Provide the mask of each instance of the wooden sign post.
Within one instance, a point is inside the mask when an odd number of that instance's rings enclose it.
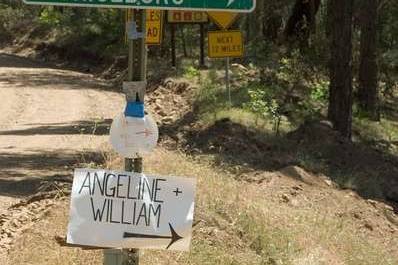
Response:
[[[205,65],[205,24],[207,24],[209,20],[206,12],[190,11],[171,10],[167,12],[167,21],[170,26],[171,40],[171,44],[172,66],[176,67],[177,60],[176,55],[176,50],[175,31],[176,25],[180,25],[180,26],[188,24],[192,24],[192,25],[196,24],[200,25],[200,58],[199,63],[201,68],[206,66]]]

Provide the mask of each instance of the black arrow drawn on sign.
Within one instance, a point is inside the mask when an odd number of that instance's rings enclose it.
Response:
[[[179,236],[174,229],[170,223],[169,224],[171,235],[171,236],[150,235],[131,233],[125,232],[123,237],[126,238],[131,238],[150,239],[171,239],[171,241],[167,247],[165,248],[168,249],[172,245],[183,238],[184,237]]]

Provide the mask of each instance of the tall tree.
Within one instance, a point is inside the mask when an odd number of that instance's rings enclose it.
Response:
[[[361,38],[360,45],[360,56],[359,79],[358,98],[360,107],[371,119],[376,121],[380,119],[379,110],[378,83],[377,47],[377,29],[378,7],[378,0],[361,0],[360,21]]]
[[[352,105],[353,101],[352,74],[352,28],[353,0],[329,0],[328,5],[330,29],[330,47],[331,51],[330,70],[330,89],[328,116],[333,124],[334,128],[347,138],[351,138],[352,132]]]
[[[278,41],[279,35],[280,32],[283,27],[283,17],[281,11],[281,6],[285,5],[287,4],[280,1],[266,1],[264,0],[262,4],[263,14],[263,35],[267,41],[271,41],[275,43]]]
[[[315,31],[316,23],[316,15],[319,9],[321,1],[319,0],[296,0],[295,4],[293,8],[291,16],[290,16],[285,29],[285,33],[286,37],[290,38],[294,38],[300,40],[301,44],[304,46],[308,44],[309,37],[311,32]]]

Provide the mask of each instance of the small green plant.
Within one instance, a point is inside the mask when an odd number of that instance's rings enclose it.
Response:
[[[258,118],[270,117],[274,124],[274,130],[278,135],[280,128],[281,122],[284,115],[293,124],[299,124],[308,119],[319,117],[326,108],[328,99],[329,82],[322,74],[316,73],[305,61],[302,55],[297,51],[293,51],[281,58],[275,68],[263,68],[261,80],[249,86],[248,92],[250,99],[246,106],[251,111],[256,114]]]
[[[282,106],[277,99],[276,95],[281,88],[277,86],[263,86],[259,84],[255,84],[249,87],[248,93],[250,98],[249,102],[244,105],[248,110],[252,112],[256,115],[256,119],[255,124],[258,125],[259,119],[271,118],[273,122],[273,129],[278,136],[282,117]]]
[[[328,103],[329,93],[329,86],[330,82],[326,80],[321,80],[319,81],[314,81],[310,90],[309,98],[305,101],[304,108],[307,116],[315,116],[320,113],[325,109]]]
[[[310,97],[313,101],[317,101],[322,103],[326,103],[328,99],[329,95],[329,86],[330,82],[328,81],[322,80],[316,83],[315,83],[311,91]]]
[[[301,60],[300,54],[298,52],[294,52],[288,57],[284,57],[279,60],[279,65],[275,71],[266,70],[261,81],[249,85],[248,93],[250,98],[248,103],[244,104],[246,108],[257,115],[257,119],[261,119],[270,118],[273,123],[273,129],[277,135],[279,135],[281,122],[284,115],[287,115],[293,111],[301,108],[302,101],[305,101],[307,92],[307,88],[303,83],[303,69],[305,68]]]
[[[190,67],[186,68],[184,75],[184,77],[188,79],[192,79],[200,76],[200,71],[193,66],[188,66]]]
[[[253,112],[256,116],[255,124],[258,125],[258,122],[260,118],[265,119],[267,115],[266,108],[266,102],[263,100],[265,96],[265,91],[263,90],[253,88],[249,88],[248,95],[249,93],[250,100],[249,102],[245,104],[245,106],[249,111]]]
[[[44,24],[53,26],[55,25],[59,25],[61,22],[62,17],[61,13],[56,10],[52,7],[46,7],[48,8],[44,8],[41,13],[39,19],[40,22]]]

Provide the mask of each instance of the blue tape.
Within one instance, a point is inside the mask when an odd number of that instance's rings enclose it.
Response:
[[[126,118],[127,117],[143,118],[145,117],[144,104],[145,103],[139,102],[128,102],[124,113]]]

